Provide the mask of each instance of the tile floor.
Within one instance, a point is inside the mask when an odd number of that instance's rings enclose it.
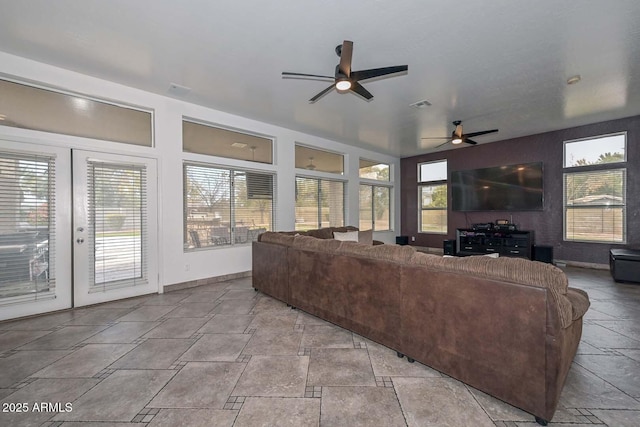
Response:
[[[250,277],[227,282],[63,312],[19,321],[0,323],[0,426],[72,426],[76,425],[115,426],[369,426],[536,426],[532,416],[422,365],[397,358],[395,352],[252,290]],[[568,426],[595,425],[640,426],[640,285],[613,283],[607,271],[570,268],[566,270],[572,286],[588,290],[593,304],[586,316],[583,338],[552,424]],[[34,412],[34,404],[43,402],[60,406]],[[26,402],[29,413],[4,412]],[[73,410],[65,411],[68,402]]]

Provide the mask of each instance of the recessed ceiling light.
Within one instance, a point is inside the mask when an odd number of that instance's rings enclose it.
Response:
[[[425,100],[422,100],[409,105],[411,106],[410,107],[421,109],[425,108],[432,105],[429,101]]]
[[[575,75],[567,79],[567,83],[568,85],[572,85],[577,83],[581,81],[581,76],[579,75]]]
[[[243,148],[247,147],[247,144],[245,143],[239,142],[235,142],[231,144],[232,147],[239,148]]]

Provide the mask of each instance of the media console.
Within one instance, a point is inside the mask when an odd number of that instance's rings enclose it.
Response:
[[[534,231],[524,231],[484,230],[462,229],[456,229],[456,256],[482,255],[492,253],[497,253],[501,256],[532,258],[532,249],[534,242]]]

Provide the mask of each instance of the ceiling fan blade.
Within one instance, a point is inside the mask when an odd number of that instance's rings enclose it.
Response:
[[[368,101],[372,99],[373,95],[357,82],[354,82],[350,90],[361,96],[367,100]]]
[[[475,132],[474,132],[466,134],[464,135],[468,137],[473,137],[487,134],[492,133],[498,132],[498,129],[492,129],[494,130],[490,130]]]
[[[408,65],[403,65],[401,66],[395,66],[364,70],[356,71],[351,72],[351,78],[357,81],[369,79],[386,75],[407,71],[408,69]]]
[[[477,143],[477,142],[466,137],[463,140],[463,142],[473,145],[476,145]]]
[[[438,148],[450,143],[451,141],[452,140],[448,140],[444,142],[445,143],[440,144],[433,148]]]
[[[305,77],[314,78],[318,78],[334,80],[334,77],[330,76],[319,75],[311,74],[298,73],[288,72],[282,72],[282,77],[285,78]]]
[[[318,100],[323,96],[335,88],[335,84],[332,84],[332,85],[322,91],[309,100],[310,103],[314,103]]]
[[[342,45],[340,57],[339,69],[341,73],[350,78],[351,72],[351,67],[353,47],[353,41],[344,40]]]

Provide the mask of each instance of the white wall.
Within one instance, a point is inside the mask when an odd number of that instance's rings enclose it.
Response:
[[[8,78],[100,98],[153,110],[155,126],[155,148],[147,148],[5,127],[0,126],[0,135],[20,140],[124,154],[157,157],[159,173],[159,249],[160,283],[165,285],[247,271],[251,269],[251,246],[247,245],[184,253],[183,246],[182,160],[187,159],[256,169],[255,163],[198,155],[182,152],[182,117],[186,116],[219,125],[273,137],[275,141],[274,165],[260,165],[260,168],[277,172],[277,200],[276,230],[294,230],[295,187],[294,148],[296,142],[344,154],[347,185],[346,224],[358,226],[358,169],[360,157],[390,164],[395,185],[392,210],[394,231],[374,233],[374,238],[391,244],[400,230],[400,162],[397,158],[318,137],[139,90],[0,52],[0,77]],[[321,177],[336,177],[330,174],[305,171],[306,175],[312,174]]]

